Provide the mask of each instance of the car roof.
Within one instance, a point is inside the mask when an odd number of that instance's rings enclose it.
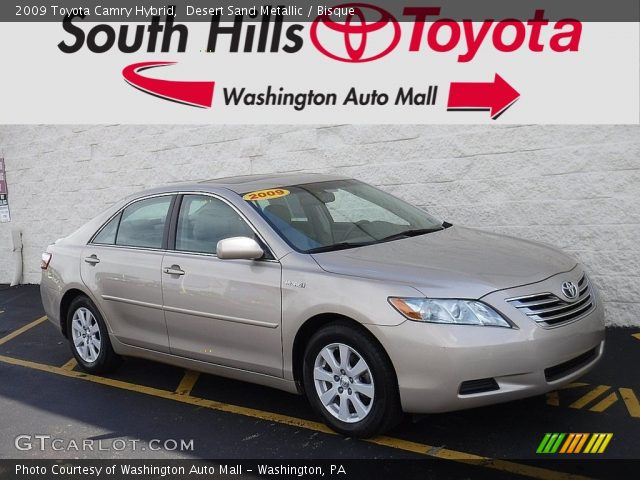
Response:
[[[349,177],[325,174],[307,173],[281,174],[272,174],[248,175],[226,177],[187,183],[177,183],[156,188],[137,193],[128,197],[131,198],[152,194],[182,191],[206,191],[210,190],[215,191],[221,188],[225,188],[240,194],[259,190],[328,181],[342,180],[349,179]]]
[[[214,186],[227,188],[238,193],[244,193],[262,189],[320,182],[346,179],[348,177],[331,175],[311,173],[295,173],[293,174],[271,174],[249,175],[237,176],[201,181],[200,184],[205,184]]]

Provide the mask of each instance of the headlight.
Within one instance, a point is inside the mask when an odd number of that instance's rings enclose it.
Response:
[[[489,306],[479,301],[451,299],[407,298],[390,297],[388,302],[403,315],[410,320],[434,323],[453,324],[494,326],[511,328],[510,324],[497,312]]]

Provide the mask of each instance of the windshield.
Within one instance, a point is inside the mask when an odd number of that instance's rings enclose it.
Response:
[[[300,252],[315,253],[378,243],[443,229],[443,223],[422,210],[376,188],[355,180],[338,180],[290,186],[244,194],[243,198],[256,209],[289,244]]]

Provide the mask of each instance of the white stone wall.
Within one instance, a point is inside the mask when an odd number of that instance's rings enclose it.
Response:
[[[0,225],[0,283],[10,282],[9,228],[21,228],[24,242],[24,282],[39,282],[39,255],[48,243],[70,232],[120,197],[154,185],[240,174],[297,171],[331,172],[349,175],[377,185],[451,222],[548,242],[571,252],[588,266],[593,280],[600,286],[606,305],[609,324],[640,326],[640,127],[632,126],[273,126],[0,126],[0,154],[6,161],[12,222]]]

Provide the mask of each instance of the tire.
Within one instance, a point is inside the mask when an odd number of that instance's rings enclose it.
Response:
[[[114,352],[110,342],[107,327],[100,313],[91,300],[85,296],[79,296],[71,302],[67,315],[67,332],[72,353],[81,369],[89,373],[96,374],[111,372],[119,366],[122,360],[120,356]]]
[[[303,379],[306,396],[314,409],[333,430],[347,436],[361,438],[368,438],[382,433],[396,425],[402,416],[395,372],[386,353],[370,336],[355,327],[343,322],[334,322],[317,331],[310,339],[305,350],[303,368]],[[328,355],[333,355],[334,364]],[[343,361],[343,354],[348,360]]]

